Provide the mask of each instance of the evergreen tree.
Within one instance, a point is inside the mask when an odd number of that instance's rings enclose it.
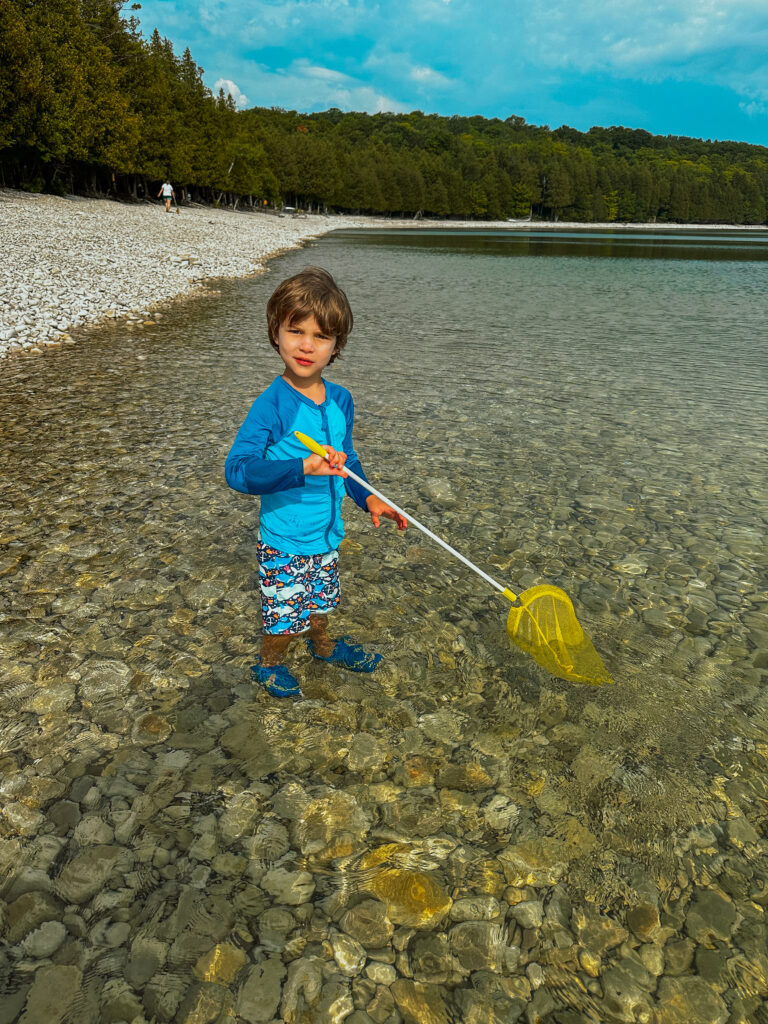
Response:
[[[422,113],[344,113],[336,108],[312,115],[270,107],[238,111],[230,96],[212,96],[188,48],[177,58],[170,42],[155,31],[144,39],[134,12],[140,7],[122,0],[0,0],[0,167],[6,184],[35,189],[102,191],[113,190],[136,197],[153,194],[165,175],[200,199],[231,204],[255,201],[343,211],[497,219],[537,216],[555,220],[765,223],[768,198],[768,149],[737,142],[712,142],[650,133],[621,126],[588,130],[528,125],[523,118],[444,117]]]

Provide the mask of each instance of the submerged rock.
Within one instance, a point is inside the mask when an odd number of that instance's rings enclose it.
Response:
[[[391,986],[391,991],[398,1009],[404,1020],[405,1024],[451,1024],[451,1018],[440,988],[433,985],[424,984],[405,979],[399,979]]]
[[[385,904],[377,900],[368,899],[357,904],[345,912],[340,921],[340,928],[367,949],[373,949],[386,946],[391,938],[395,927],[387,917]]]
[[[59,947],[64,940],[67,932],[66,927],[59,921],[48,921],[26,936],[22,943],[22,947],[27,955],[35,959],[42,959],[50,957]]]
[[[254,834],[243,842],[251,858],[268,863],[277,860],[287,852],[290,846],[287,828],[274,819],[266,819],[259,823]],[[240,816],[237,825],[237,831],[246,829]],[[235,830],[231,824],[227,827],[230,832]],[[222,832],[224,829],[224,824],[222,819]]]
[[[627,930],[607,916],[601,914],[593,907],[587,906],[573,910],[571,923],[581,945],[591,953],[597,956],[601,956],[608,950],[617,946],[627,938]]]
[[[334,959],[341,973],[348,977],[353,977],[361,971],[366,959],[366,952],[362,945],[350,936],[345,934],[336,932],[331,935],[330,941]]]
[[[83,904],[101,890],[109,877],[120,854],[118,847],[105,845],[92,847],[79,854],[63,868],[55,883],[56,891],[69,903]]]
[[[686,976],[673,978],[662,978],[659,985],[656,1012],[658,1024],[724,1024],[728,1017],[728,1009],[718,994],[702,979],[696,976]]]
[[[521,901],[513,906],[510,911],[511,917],[519,923],[523,928],[530,929],[534,929],[540,927],[543,921],[544,915],[544,909],[542,904],[536,901]]]
[[[492,785],[492,779],[484,768],[475,761],[463,764],[449,764],[438,771],[437,783],[440,787],[468,792],[472,792],[489,789]]]
[[[339,1024],[354,1012],[354,1005],[350,991],[345,985],[335,980],[330,980],[323,987],[320,999],[313,1019],[319,1024]]]
[[[173,730],[169,722],[161,715],[154,713],[149,713],[138,718],[132,729],[132,741],[144,745],[160,743],[167,739]]]
[[[499,917],[501,910],[499,902],[493,895],[479,895],[454,901],[450,911],[450,916],[453,921],[489,921]]]
[[[74,830],[73,837],[80,846],[105,845],[112,843],[114,836],[114,832],[111,826],[98,815],[89,814],[83,817]]]
[[[51,965],[41,967],[35,974],[33,983],[28,995],[24,1012],[19,1020],[19,1024],[58,1024],[64,1019],[79,993],[82,979],[82,972],[75,966]]]
[[[642,903],[628,911],[626,917],[627,923],[632,932],[643,942],[652,942],[660,933],[660,921],[658,909],[654,904]]]
[[[110,978],[105,983],[100,996],[100,1020],[106,1024],[117,1024],[122,1021],[132,1021],[142,1015],[142,1006],[137,996],[123,978]]]
[[[104,659],[94,659],[86,663],[85,669],[81,673],[79,687],[83,699],[91,704],[98,704],[113,699],[127,696],[131,679],[133,675],[133,671],[124,661]]]
[[[281,952],[284,947],[287,934],[295,927],[295,920],[292,914],[284,908],[278,907],[271,907],[258,917],[257,928],[260,942],[269,952]]]
[[[655,982],[645,971],[639,980],[622,961],[607,968],[601,978],[606,1008],[616,1020],[632,1024],[636,1021],[651,1021],[652,993]]]
[[[133,987],[142,988],[156,973],[163,965],[167,956],[168,948],[167,944],[158,939],[139,935],[132,941],[130,956],[126,972],[126,978]]]
[[[239,991],[236,1006],[236,1013],[248,1024],[266,1024],[275,1017],[280,1002],[282,982],[286,975],[286,969],[280,958],[272,957],[248,969],[248,974]]]
[[[315,888],[315,884],[312,875],[305,871],[292,871],[282,868],[274,868],[267,871],[260,881],[260,886],[272,895],[278,903],[296,906],[306,903],[310,900]]]
[[[351,771],[356,772],[376,770],[383,766],[387,757],[386,751],[380,740],[368,733],[358,733],[352,738],[347,755],[347,763]]]
[[[154,976],[147,984],[143,993],[143,1002],[148,1014],[164,1022],[169,1022],[173,1020],[189,987],[189,979],[176,974],[168,974],[162,973]]]
[[[509,798],[496,793],[483,807],[482,814],[488,826],[498,831],[508,831],[519,817],[519,808]]]
[[[243,951],[229,943],[221,943],[212,948],[196,962],[193,972],[194,976],[200,981],[221,984],[228,984],[232,982],[237,974],[247,961],[247,956]]]
[[[715,940],[725,941],[729,939],[731,932],[737,921],[737,911],[734,903],[713,890],[696,889],[686,917],[685,927],[689,936],[699,943],[708,946],[713,944]]]
[[[520,949],[506,944],[503,927],[498,923],[479,921],[458,923],[451,928],[449,935],[452,950],[464,968],[469,971],[484,970],[500,973],[506,968],[514,967],[520,958]]]
[[[322,962],[315,958],[302,958],[289,965],[287,979],[284,985],[280,1010],[283,1020],[288,1024],[300,1024],[299,1009],[300,1001],[303,1000],[311,1014],[319,1003],[323,980]]]
[[[61,919],[62,908],[58,900],[48,893],[35,891],[22,894],[8,906],[5,918],[5,940],[11,945],[15,945],[45,922]]]
[[[430,875],[403,869],[393,868],[380,871],[368,885],[370,891],[385,904],[387,916],[393,923],[420,928],[434,927],[449,912],[453,901]]]
[[[302,853],[307,854],[317,853],[325,848],[333,840],[337,840],[343,835],[359,838],[366,834],[370,826],[369,820],[353,796],[342,792],[333,792],[311,802],[305,809],[296,825],[296,834]]]
[[[414,981],[431,984],[443,984],[461,976],[461,967],[449,948],[448,937],[443,933],[416,933],[408,945],[409,962]]]
[[[546,887],[556,884],[566,871],[568,860],[568,853],[565,844],[559,840],[548,838],[540,838],[511,846],[499,853],[498,858],[502,865],[508,884],[518,886],[527,884],[536,887]]]

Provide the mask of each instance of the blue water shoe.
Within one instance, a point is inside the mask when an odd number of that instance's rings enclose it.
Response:
[[[316,659],[336,664],[355,672],[370,673],[376,669],[382,658],[382,654],[366,652],[360,644],[349,644],[350,636],[345,636],[338,640],[331,655],[326,657],[316,654],[311,639],[306,641],[309,652]]]
[[[298,682],[284,665],[266,666],[256,663],[250,669],[254,681],[258,682],[270,696],[280,698],[298,698],[302,696]]]

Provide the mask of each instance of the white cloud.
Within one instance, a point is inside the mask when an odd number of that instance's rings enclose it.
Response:
[[[411,109],[375,87],[355,77],[299,58],[286,67],[274,70],[261,65],[249,64],[248,91],[255,99],[255,105],[279,105],[285,108],[306,112],[319,111],[333,107],[370,113],[388,112],[401,112]]]
[[[554,0],[544,5],[529,8],[523,32],[531,62],[559,73],[574,70],[585,76],[595,73],[658,84],[665,82],[695,82],[729,89],[744,101],[740,108],[755,117],[761,103],[768,101],[768,13],[765,0],[663,0],[654,4],[643,0],[586,0],[574,5],[571,0]]]
[[[299,49],[306,46],[307,39],[339,39],[356,34],[361,26],[378,20],[378,5],[361,0],[259,0],[204,0],[199,5],[200,19],[210,33],[223,38],[230,36],[235,23],[239,40],[252,45],[281,46],[292,45]]]
[[[742,111],[750,117],[765,117],[768,113],[768,103],[755,100],[748,102],[742,102],[738,105]]]
[[[313,65],[310,62],[300,58],[291,65],[291,70],[300,75],[308,78],[312,78],[331,83],[343,84],[353,83],[354,79],[350,76],[334,69],[321,66]]]
[[[382,46],[378,46],[366,58],[362,66],[364,70],[371,71],[384,75],[390,80],[403,82],[407,80],[414,82],[427,89],[445,89],[453,87],[456,83],[446,75],[430,66],[415,63],[409,54],[389,50]]]
[[[444,20],[451,11],[450,5],[452,0],[414,0],[411,13],[417,18],[425,20]]]
[[[224,93],[231,95],[236,107],[243,108],[247,106],[248,102],[248,98],[232,80],[220,78],[214,83],[214,93],[218,94],[219,90],[223,89]]]
[[[410,71],[409,76],[412,80],[424,85],[436,88],[450,88],[454,84],[451,79],[432,68],[425,66],[414,66]]]
[[[251,104],[317,111],[331,106],[368,111],[424,109],[428,111],[499,114],[514,113],[555,124],[558,117],[591,116],[593,103],[595,123],[669,124],[669,117],[649,113],[666,86],[674,98],[678,83],[686,83],[689,98],[700,85],[703,96],[723,88],[731,92],[733,115],[758,122],[768,101],[768,0],[493,0],[315,0],[142,0],[141,21],[147,35],[156,23],[162,35],[170,31],[177,51],[189,44],[194,59],[207,69],[205,82],[237,80]],[[681,132],[702,130],[689,109],[674,113]]]
[[[682,66],[695,58],[722,52],[732,47],[744,47],[763,56],[768,46],[768,22],[764,0],[678,0],[649,4],[644,0],[590,0],[577,4],[566,0],[556,0],[546,5],[531,7],[527,21],[529,41],[537,50],[537,57],[551,64],[568,64],[580,70],[617,70],[627,73],[642,73],[644,68],[656,68],[660,64]]]

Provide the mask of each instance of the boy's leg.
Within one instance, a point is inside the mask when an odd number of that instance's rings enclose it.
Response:
[[[338,566],[338,551],[334,550],[324,554],[313,557],[309,581],[311,592],[309,596],[316,611],[310,611],[308,619],[309,625],[309,637],[314,653],[321,657],[330,657],[333,653],[336,642],[328,634],[328,613],[337,607],[340,597]]]
[[[252,675],[272,696],[281,697],[302,696],[298,682],[283,663],[285,655],[293,638],[306,631],[306,616],[303,621],[296,603],[296,594],[302,587],[302,558],[285,554],[259,541],[257,549],[263,626],[263,632],[259,662],[252,667]]]
[[[252,677],[273,697],[301,697],[301,692],[298,682],[283,663],[283,658],[293,638],[293,634],[264,634],[262,641],[260,661],[251,668]]]
[[[269,634],[265,633],[262,638],[261,651],[261,664],[265,667],[272,667],[282,663],[285,654],[294,636],[293,634]]]
[[[326,612],[334,609],[339,602],[338,551],[333,551],[323,555],[314,557],[314,567],[312,583],[312,596],[315,607],[321,609],[310,613],[308,647],[313,657],[328,661],[356,672],[373,672],[381,660],[381,655],[365,651],[361,645],[348,642],[350,638],[346,636],[334,641],[328,634],[328,621]]]
[[[309,617],[309,636],[312,642],[313,649],[320,657],[331,657],[335,646],[335,641],[331,639],[328,633],[328,618],[326,614],[311,613]]]

